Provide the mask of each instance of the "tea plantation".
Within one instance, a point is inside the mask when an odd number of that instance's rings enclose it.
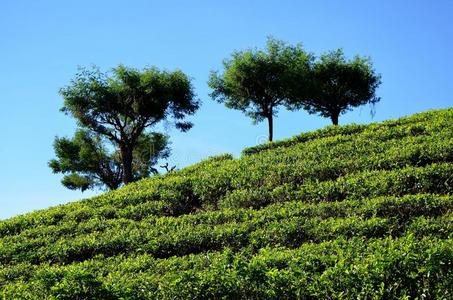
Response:
[[[0,299],[321,299],[453,299],[453,108],[422,113],[400,119],[367,125],[331,126],[281,141],[246,149],[239,160],[227,155],[213,157],[182,170],[144,180],[96,197],[0,221]]]

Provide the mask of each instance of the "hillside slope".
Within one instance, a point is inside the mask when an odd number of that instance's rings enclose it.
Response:
[[[282,141],[246,149],[239,160],[226,155],[211,158],[177,172],[144,180],[96,197],[0,221],[0,296],[4,299],[214,299],[222,298],[281,299],[308,299],[394,299],[419,297],[425,299],[453,299],[453,109],[428,112],[376,124],[329,127]]]

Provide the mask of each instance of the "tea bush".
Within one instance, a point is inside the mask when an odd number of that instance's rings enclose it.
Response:
[[[216,156],[184,169],[133,183],[113,192],[0,221],[0,299],[345,299],[453,299],[453,108],[422,113],[400,119],[365,125],[331,126],[281,141],[245,149],[241,158],[235,159],[229,154]]]

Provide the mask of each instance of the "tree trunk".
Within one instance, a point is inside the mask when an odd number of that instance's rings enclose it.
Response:
[[[269,142],[272,142],[273,140],[273,116],[272,114],[267,118],[268,120],[269,137]]]
[[[132,149],[129,149],[129,147],[121,147],[121,156],[123,168],[123,184],[127,184],[133,181],[132,166],[132,162],[133,158]]]
[[[332,115],[331,113],[331,118],[333,126],[334,125],[338,125],[339,119],[339,113],[333,113]]]

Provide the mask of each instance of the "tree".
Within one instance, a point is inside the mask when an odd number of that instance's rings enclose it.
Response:
[[[79,189],[83,191],[97,187],[105,187],[111,190],[118,188],[121,185],[124,171],[121,161],[121,156],[117,149],[110,151],[106,145],[108,141],[99,134],[85,129],[78,129],[73,138],[56,138],[54,142],[54,148],[57,158],[49,161],[49,167],[56,173],[61,173],[65,174],[62,180],[62,184],[69,189]],[[153,132],[148,134],[143,133],[139,138],[136,146],[134,150],[133,171],[133,179],[138,180],[142,178],[148,177],[151,173],[156,174],[158,170],[153,167],[159,159],[168,158],[170,151],[168,144],[168,136],[158,133]]]
[[[140,139],[146,130],[162,121],[168,121],[172,118],[176,127],[183,132],[188,130],[192,127],[192,123],[185,121],[186,117],[195,113],[201,103],[195,97],[191,81],[182,71],[161,71],[154,67],[138,70],[121,65],[112,70],[112,74],[101,73],[98,69],[81,69],[68,86],[59,90],[65,101],[62,111],[74,117],[82,129],[87,129],[108,140],[117,148],[120,157],[122,172],[122,182],[126,184],[134,181],[134,151],[138,146]]]
[[[338,125],[340,115],[356,107],[366,104],[371,104],[372,106],[381,100],[375,95],[376,90],[381,83],[381,76],[376,73],[369,58],[362,58],[358,56],[351,60],[346,59],[342,50],[338,49],[327,53],[321,56],[319,60],[314,63],[311,76],[312,80],[312,85],[311,96],[306,99],[306,93],[292,98],[297,100],[290,105],[294,109],[304,107],[310,114],[319,114],[324,117],[330,118],[334,125]]]
[[[231,59],[223,61],[224,73],[212,72],[208,84],[214,91],[209,95],[220,103],[224,103],[226,107],[243,111],[248,116],[252,118],[254,124],[267,119],[269,130],[269,141],[273,141],[273,117],[277,115],[278,108],[288,100],[289,92],[297,82],[300,94],[305,91],[303,82],[307,79],[305,75],[308,71],[312,60],[312,55],[305,52],[301,45],[290,46],[269,37],[266,50],[250,50],[234,52]]]

